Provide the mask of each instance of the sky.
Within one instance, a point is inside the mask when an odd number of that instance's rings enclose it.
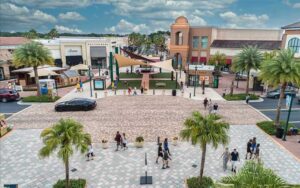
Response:
[[[104,33],[127,34],[133,32],[138,32],[146,34],[160,30],[170,30],[170,26],[178,16],[186,16],[191,26],[212,26],[230,28],[263,28],[278,29],[283,26],[300,21],[300,0],[1,0],[0,9],[0,31],[16,32],[19,31],[26,31],[33,29],[43,33],[47,32],[54,27],[60,32],[77,33]]]

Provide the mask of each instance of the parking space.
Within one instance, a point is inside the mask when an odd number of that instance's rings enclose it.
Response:
[[[6,118],[30,106],[31,105],[22,105],[18,104],[18,101],[13,101],[11,102],[5,102],[7,103],[0,102],[0,113],[3,113],[4,114]]]
[[[276,113],[276,109],[278,101],[278,99],[264,98],[264,101],[262,102],[254,102],[249,104],[251,105],[260,111],[271,119],[275,119]],[[297,99],[294,99],[292,107],[292,111],[290,117],[290,123],[292,123],[299,128],[300,128],[300,104],[299,104]],[[282,103],[283,109],[282,107],[281,114],[281,119],[282,121],[286,121],[288,114],[288,109],[287,109],[285,104],[287,100],[283,100]]]

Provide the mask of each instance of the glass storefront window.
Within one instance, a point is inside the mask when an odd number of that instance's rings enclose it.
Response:
[[[201,47],[203,48],[207,48],[208,44],[208,37],[206,36],[202,36],[201,39]]]
[[[193,36],[193,48],[195,49],[199,47],[199,36]]]

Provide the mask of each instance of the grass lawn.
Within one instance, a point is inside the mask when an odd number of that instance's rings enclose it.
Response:
[[[138,90],[140,88],[141,84],[141,80],[121,80],[118,82],[117,89],[128,89],[128,87],[134,88],[135,86]],[[108,89],[111,89],[111,86],[109,86]],[[127,83],[127,84],[125,83],[126,81]]]
[[[168,80],[150,80],[150,89],[175,89],[175,79],[174,81]],[[164,87],[156,87],[156,83],[164,83],[167,85]],[[180,86],[177,82],[177,87],[179,90]]]
[[[240,100],[245,100],[247,95],[245,93],[242,93],[238,94],[234,94],[232,95],[228,94],[224,96],[224,100],[225,99],[229,101]],[[259,96],[258,95],[250,94],[249,93],[250,97],[250,100],[258,100],[259,98]]]
[[[59,99],[61,98],[58,96],[56,96],[53,98],[47,95],[42,95],[40,96],[31,96],[25,97],[21,100],[24,102],[54,102],[58,100]]]
[[[142,75],[141,74],[131,73],[127,73],[129,74],[125,73],[120,73],[120,78],[142,78]]]
[[[151,78],[166,78],[171,79],[171,73],[157,73],[159,74],[155,74],[151,75]]]

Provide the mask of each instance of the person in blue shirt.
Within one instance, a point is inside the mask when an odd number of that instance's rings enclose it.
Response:
[[[170,151],[168,145],[168,140],[169,139],[165,138],[163,146],[164,146],[164,150],[167,151],[170,156],[171,156]]]
[[[231,154],[231,159],[232,167],[231,171],[235,173],[236,173],[236,167],[237,169],[236,164],[240,159],[239,158],[239,154],[236,149],[234,149]]]

